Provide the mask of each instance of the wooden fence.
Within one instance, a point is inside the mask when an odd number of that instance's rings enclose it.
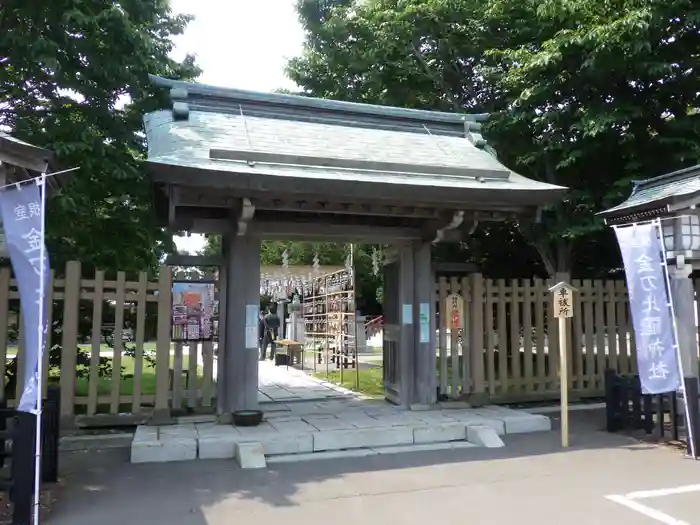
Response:
[[[557,397],[559,392],[559,352],[558,321],[552,317],[549,288],[557,279],[550,281],[536,279],[490,280],[475,274],[462,278],[439,278],[437,285],[438,323],[438,383],[441,393],[455,398],[468,394],[487,394],[489,399],[496,401],[521,401]],[[579,290],[574,295],[574,317],[568,320],[569,382],[575,395],[594,397],[604,395],[604,370],[609,367],[623,373],[636,373],[636,356],[624,281],[573,280],[572,285]]]
[[[61,410],[64,421],[78,415],[123,414],[148,415],[155,409],[168,410],[174,407],[212,407],[214,402],[214,343],[205,343],[192,349],[180,343],[171,344],[171,293],[173,277],[169,267],[161,267],[158,280],[149,281],[146,273],[139,274],[137,280],[127,280],[124,272],[118,272],[116,280],[106,280],[103,271],[97,271],[92,279],[81,278],[80,262],[68,262],[64,274],[66,278],[56,279],[52,270],[46,298],[46,309],[49,325],[42,369],[49,382],[61,386]],[[0,268],[0,393],[12,407],[20,394],[20,378],[24,366],[18,288],[9,268]],[[208,274],[200,279],[213,279]]]
[[[150,281],[144,272],[131,281],[120,271],[115,280],[107,280],[100,270],[90,279],[82,278],[80,263],[69,262],[60,280],[52,276],[46,299],[48,320],[52,325],[45,348],[43,367],[51,382],[60,384],[63,421],[81,415],[90,416],[129,414],[144,418],[153,412],[187,408],[213,410],[216,398],[215,343],[188,346],[171,343],[171,295],[173,276],[169,267],[161,268],[158,279]],[[441,392],[453,398],[476,394],[494,401],[519,401],[558,397],[559,376],[558,324],[551,318],[549,287],[553,282],[538,280],[491,280],[474,273],[466,277],[437,278],[435,302],[439,326],[436,339],[437,381]],[[603,396],[605,368],[612,367],[620,373],[636,373],[636,360],[625,287],[623,281],[574,280],[574,317],[569,320],[570,381],[574,396]],[[12,407],[20,392],[16,378],[21,376],[23,364],[18,290],[9,268],[1,268],[0,277],[0,393]]]

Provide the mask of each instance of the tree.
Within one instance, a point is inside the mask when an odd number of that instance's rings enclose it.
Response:
[[[446,111],[487,111],[493,116],[485,131],[504,164],[528,177],[572,188],[563,202],[544,211],[542,224],[519,223],[519,230],[538,251],[548,275],[563,270],[593,278],[620,265],[613,237],[594,213],[620,201],[629,191],[630,179],[649,177],[698,161],[697,65],[699,7],[688,0],[626,0],[602,4],[596,0],[450,0],[378,0],[371,2],[342,2],[324,11],[317,24],[305,22],[308,35],[303,55],[289,62],[288,73],[307,95],[363,102]],[[499,264],[494,247],[516,240],[523,247],[523,239],[508,225],[488,228],[489,243],[467,240],[472,257],[489,268]]]
[[[505,94],[506,108],[492,120],[488,131],[507,164],[530,176],[572,188],[566,199],[546,211],[542,224],[524,229],[541,253],[549,271],[570,271],[594,243],[615,260],[608,259],[608,268],[619,265],[613,237],[594,213],[619,202],[630,193],[630,180],[659,175],[697,162],[700,145],[696,139],[700,130],[697,108],[697,94],[700,84],[691,72],[698,68],[698,27],[700,8],[687,0],[665,2],[629,0],[611,4],[590,0],[572,2],[534,1],[519,4],[529,10],[528,20],[540,27],[550,27],[547,38],[512,48],[489,50],[499,65],[490,70],[490,81],[499,85]],[[511,8],[512,0],[493,0],[489,12],[504,17]]]
[[[50,202],[47,226],[48,244],[53,267],[61,271],[66,260],[79,259],[88,273],[98,267],[113,275],[118,270],[130,271],[155,270],[161,255],[174,249],[170,234],[157,226],[152,210],[149,183],[141,160],[145,150],[141,119],[144,112],[166,106],[168,93],[156,93],[149,86],[148,73],[189,80],[200,74],[191,55],[180,64],[168,58],[173,46],[171,37],[182,33],[190,17],[172,15],[167,0],[126,0],[118,3],[106,0],[71,1],[5,0],[0,11],[0,126],[9,128],[16,137],[55,151],[59,168],[81,167],[64,193]]]

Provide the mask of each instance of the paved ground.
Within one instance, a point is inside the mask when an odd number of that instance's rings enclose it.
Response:
[[[360,397],[355,393],[331,383],[319,380],[312,377],[306,372],[290,367],[281,366],[277,367],[271,360],[259,362],[259,387],[258,402],[263,403],[276,402],[280,403],[305,400],[343,399],[354,399]]]
[[[224,525],[253,522],[257,525],[286,525],[328,523],[343,525],[398,523],[408,525],[434,522],[479,525],[652,525],[656,524],[685,525],[700,523],[700,494],[691,493],[664,495],[637,501],[673,520],[660,521],[605,496],[698,483],[700,464],[683,459],[677,451],[638,444],[630,439],[595,431],[603,426],[602,413],[572,412],[572,447],[566,451],[559,449],[557,432],[505,437],[509,446],[502,449],[473,449],[273,465],[266,471],[242,471],[232,461],[220,460],[152,465],[129,465],[126,451],[72,455],[64,461],[66,484],[62,499],[48,523],[55,525],[121,525],[125,523],[183,525]]]

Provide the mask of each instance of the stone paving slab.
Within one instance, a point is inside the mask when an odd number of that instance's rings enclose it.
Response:
[[[259,362],[259,375],[258,398],[259,403],[282,403],[309,400],[347,399],[363,399],[364,396],[326,381],[320,380],[312,377],[304,371],[284,366],[275,366],[272,361],[267,360]]]
[[[208,422],[198,423],[190,422],[161,427],[140,426],[136,431],[131,449],[132,463],[194,460],[219,458],[228,459],[240,456],[237,448],[243,444],[255,443],[259,445],[267,456],[359,449],[372,449],[380,447],[467,441],[470,435],[477,435],[480,428],[490,429],[496,436],[510,434],[551,430],[551,422],[547,416],[531,414],[502,407],[485,407],[477,409],[465,409],[410,411],[386,404],[382,406],[372,403],[365,405],[330,401],[326,403],[300,403],[296,410],[266,414],[265,420],[258,427],[232,427]]]

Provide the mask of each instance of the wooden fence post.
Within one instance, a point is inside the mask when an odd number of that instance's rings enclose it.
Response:
[[[469,346],[470,350],[470,361],[472,394],[480,394],[485,393],[484,360],[484,281],[481,273],[470,274],[470,291],[471,307],[469,310],[469,329],[471,342]]]
[[[74,410],[76,382],[77,353],[78,347],[78,325],[81,282],[81,263],[76,261],[69,261],[66,265],[65,279],[62,336],[62,344],[60,381],[61,397],[60,403],[62,424],[70,426],[74,425]]]
[[[156,390],[155,405],[151,424],[169,424],[171,420],[169,401],[169,377],[171,337],[172,283],[171,267],[163,265],[160,269],[158,291],[158,308],[156,354]]]

